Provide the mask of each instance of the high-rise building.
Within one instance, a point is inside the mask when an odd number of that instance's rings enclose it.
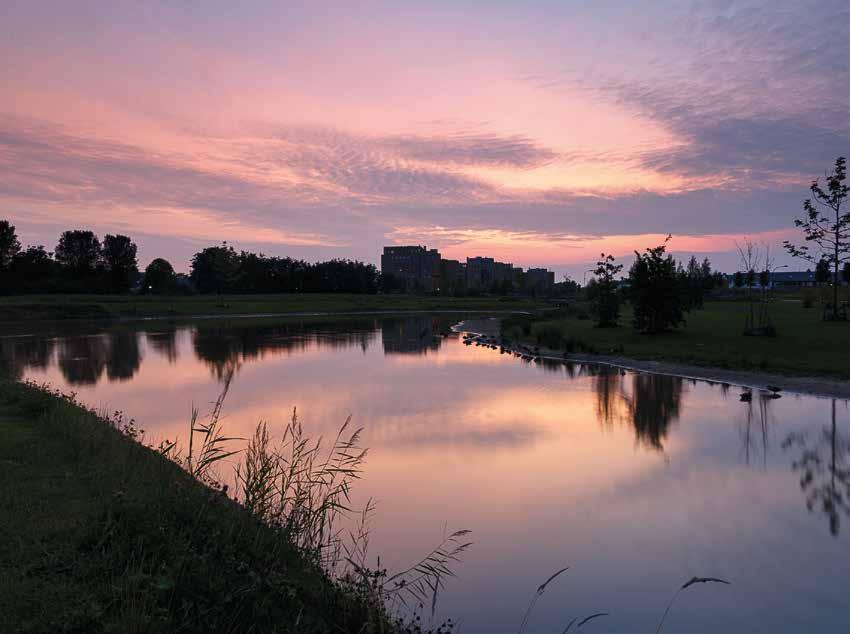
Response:
[[[388,246],[383,249],[381,260],[381,271],[383,275],[390,275],[404,283],[406,290],[415,291],[433,292],[439,289],[440,267],[441,256],[436,249],[428,249],[424,246]]]
[[[494,258],[482,257],[467,258],[467,285],[470,290],[489,290],[492,286],[495,279],[495,263]]]
[[[554,272],[548,270],[544,268],[529,268],[525,274],[527,290],[539,292],[546,292],[551,290],[554,284]]]
[[[461,291],[466,288],[466,264],[457,260],[445,259],[441,259],[440,274],[440,290],[446,293],[453,294]]]

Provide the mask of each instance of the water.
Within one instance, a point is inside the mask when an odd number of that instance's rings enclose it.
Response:
[[[230,368],[236,373],[226,404],[226,432],[248,437],[259,419],[269,421],[271,431],[280,430],[295,406],[309,434],[332,434],[349,414],[363,428],[370,455],[355,501],[378,500],[370,548],[390,570],[407,566],[439,542],[444,530],[471,529],[474,543],[439,603],[439,615],[461,620],[463,633],[516,632],[534,589],[565,564],[572,568],[551,584],[536,605],[527,632],[561,632],[572,617],[611,612],[583,628],[589,632],[652,632],[674,590],[693,575],[728,578],[734,585],[696,585],[679,596],[664,627],[667,632],[850,632],[850,490],[850,409],[847,402],[786,394],[782,399],[740,402],[739,389],[657,375],[625,373],[588,366],[528,363],[489,349],[463,345],[458,335],[443,336],[458,317],[408,316],[301,321],[236,320],[175,324],[59,325],[40,333],[8,334],[0,340],[1,357],[17,374],[73,391],[87,404],[131,414],[151,439],[184,437],[192,404],[208,409]],[[493,322],[479,320],[470,328],[493,327]]]

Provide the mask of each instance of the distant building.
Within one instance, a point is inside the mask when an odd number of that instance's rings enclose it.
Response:
[[[424,246],[386,246],[381,257],[381,273],[398,281],[398,286],[407,291],[436,292],[451,294],[468,291],[506,293],[518,291],[525,292],[550,292],[554,285],[554,272],[542,268],[530,269],[526,272],[510,263],[499,262],[490,257],[468,257],[465,263],[458,260],[443,259],[438,251]]]
[[[548,270],[544,268],[529,268],[525,274],[527,290],[538,292],[546,292],[551,291],[554,284],[554,272]]]
[[[445,259],[441,259],[440,266],[440,281],[439,290],[448,293],[455,293],[466,288],[466,264],[457,260]]]
[[[495,262],[494,267],[494,282],[500,288],[508,288],[513,287],[513,265],[510,263]]]
[[[768,288],[791,288],[814,287],[818,286],[814,271],[804,271],[802,272],[774,272],[769,274],[769,279]],[[761,288],[761,274],[755,273],[752,288]],[[734,274],[726,277],[729,288],[736,288],[735,279]],[[742,272],[741,277],[745,281],[747,274]],[[746,282],[740,286],[740,288],[747,288]]]
[[[390,275],[404,283],[406,290],[415,291],[433,292],[439,289],[440,279],[440,266],[441,258],[439,252],[435,249],[428,249],[424,246],[389,246],[384,248],[381,260],[381,271],[383,275]]]
[[[496,264],[493,258],[483,257],[474,257],[472,258],[467,258],[467,285],[470,290],[490,290],[495,280],[495,274]]]

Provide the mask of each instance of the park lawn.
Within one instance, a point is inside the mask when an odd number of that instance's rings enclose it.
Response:
[[[656,335],[638,334],[631,326],[631,308],[626,304],[621,315],[620,326],[615,328],[597,328],[592,320],[573,317],[535,318],[529,334],[513,333],[536,344],[545,345],[544,340],[552,341],[553,332],[565,340],[572,338],[569,348],[601,354],[612,354],[639,359],[664,360],[725,368],[759,370],[799,376],[820,375],[850,378],[850,323],[822,322],[820,307],[804,308],[800,302],[780,300],[771,305],[770,313],[778,332],[777,337],[755,337],[742,335],[747,305],[744,301],[713,301],[687,315],[687,323],[675,331]],[[565,348],[566,341],[554,347]]]
[[[488,297],[471,297],[465,298],[409,295],[310,293],[286,294],[202,295],[173,297],[163,296],[102,295],[58,295],[14,296],[0,298],[0,321],[74,318],[87,319],[131,317],[225,315],[313,312],[423,311],[440,310],[470,311],[475,310],[515,310],[532,309],[545,306],[547,302],[528,298]]]
[[[66,400],[30,386],[0,379],[0,632],[153,632],[260,631],[293,632],[366,631],[364,608],[357,598],[342,591],[279,535],[222,494],[193,480],[182,468],[127,436],[107,421]]]

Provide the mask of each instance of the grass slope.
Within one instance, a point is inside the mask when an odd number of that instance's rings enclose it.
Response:
[[[344,592],[275,532],[220,493],[201,485],[175,464],[131,439],[113,424],[64,399],[26,385],[4,380],[0,382],[0,632],[228,632],[232,631],[309,632],[373,631],[367,611],[354,595]]]
[[[162,316],[224,315],[301,312],[326,312],[413,310],[417,311],[440,310],[511,310],[538,307],[542,303],[532,299],[489,297],[456,298],[450,297],[403,295],[304,294],[236,295],[221,296],[205,295],[178,297],[115,295],[62,295],[16,296],[0,298],[0,321],[43,319],[139,317]]]
[[[556,349],[603,354],[614,354],[637,359],[664,360],[727,368],[767,371],[800,376],[821,375],[850,378],[850,323],[822,322],[819,308],[803,308],[800,302],[780,301],[771,305],[771,315],[778,332],[778,337],[754,337],[742,335],[747,304],[739,301],[706,302],[704,309],[687,314],[687,324],[674,332],[652,335],[636,333],[631,326],[631,310],[627,305],[622,312],[620,326],[616,328],[597,328],[592,320],[579,318],[562,310],[548,316],[529,318],[522,316],[508,318],[506,325],[513,335],[526,341]]]

